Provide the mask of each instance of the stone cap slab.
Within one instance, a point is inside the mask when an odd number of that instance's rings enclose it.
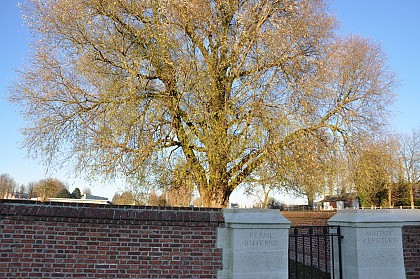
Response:
[[[358,209],[354,210],[350,209],[348,210],[342,210],[338,211],[336,215],[329,219],[328,224],[333,225],[337,225],[355,227],[391,227],[409,225],[420,225],[420,210],[416,209],[412,210],[404,209]]]
[[[275,209],[223,209],[222,212],[224,219],[226,227],[237,228],[249,228],[258,226],[260,228],[289,228],[291,222],[283,216],[281,215],[279,210]]]

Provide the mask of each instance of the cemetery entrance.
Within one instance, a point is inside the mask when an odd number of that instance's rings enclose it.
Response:
[[[341,242],[340,226],[291,226],[289,233],[289,279],[314,278],[325,278],[342,279]]]

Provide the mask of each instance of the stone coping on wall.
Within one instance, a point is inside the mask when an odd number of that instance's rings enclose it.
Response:
[[[256,225],[260,228],[266,227],[271,228],[275,227],[278,228],[290,228],[290,221],[280,214],[279,210],[275,209],[223,209],[224,219],[227,227],[243,228],[252,227]]]
[[[342,226],[365,227],[376,226],[378,223],[382,226],[395,226],[397,223],[401,226],[407,226],[420,225],[420,209],[378,209],[374,210],[368,209],[349,209],[347,210],[341,210],[328,221],[329,224],[334,225],[338,224]]]
[[[63,203],[65,202],[46,202],[19,200],[0,200],[0,217],[6,219],[30,219],[34,220],[38,219],[43,220],[53,218],[60,218],[60,221],[73,221],[89,223],[137,223],[141,221],[187,222],[192,223],[202,222],[211,223],[214,227],[224,222],[223,214],[220,208],[176,207],[131,206],[120,206],[109,204]]]

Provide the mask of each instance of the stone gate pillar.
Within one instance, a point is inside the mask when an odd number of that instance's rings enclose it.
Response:
[[[288,279],[288,239],[290,223],[287,219],[280,214],[279,210],[239,209],[224,209],[223,213],[226,227],[218,229],[217,243],[218,247],[223,249],[223,270],[219,272],[218,279]]]
[[[411,222],[420,220],[420,211],[383,209],[381,210],[344,210],[340,211],[328,221],[328,225],[341,226],[341,233],[343,237],[341,241],[343,279],[363,279],[378,278],[385,279],[406,278],[403,254],[402,229],[403,225]]]

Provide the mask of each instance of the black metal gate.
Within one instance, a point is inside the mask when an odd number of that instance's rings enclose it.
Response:
[[[289,234],[289,279],[324,278],[342,279],[341,244],[340,226],[291,226]]]

